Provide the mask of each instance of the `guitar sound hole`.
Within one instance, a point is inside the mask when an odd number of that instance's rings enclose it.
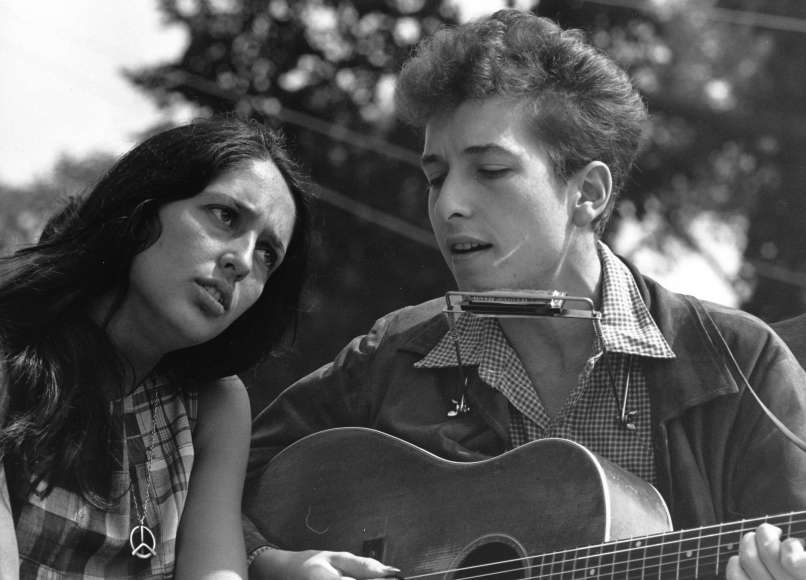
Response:
[[[525,561],[517,550],[511,545],[501,542],[491,542],[475,548],[461,561],[460,570],[453,575],[453,579],[457,580],[473,578],[475,580],[523,580],[526,576]]]

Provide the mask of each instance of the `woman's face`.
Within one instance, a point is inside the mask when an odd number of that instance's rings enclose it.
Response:
[[[284,178],[273,162],[266,160],[252,160],[224,172],[196,196],[168,203],[158,211],[162,232],[153,244],[134,258],[130,273],[130,286],[122,307],[113,323],[119,334],[121,329],[129,336],[121,342],[136,340],[131,346],[163,353],[204,343],[218,336],[257,301],[271,275],[281,264],[291,240],[296,218],[295,204]]]

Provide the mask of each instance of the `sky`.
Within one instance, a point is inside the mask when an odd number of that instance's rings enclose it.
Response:
[[[148,96],[139,91],[120,74],[124,68],[152,65],[173,59],[182,53],[186,40],[184,32],[176,27],[166,27],[161,21],[156,0],[0,0],[0,70],[3,76],[0,82],[0,184],[22,185],[47,174],[61,155],[81,157],[95,151],[120,154],[134,146],[139,134],[169,113],[160,112]],[[620,244],[646,272],[673,288],[729,305],[735,305],[737,298],[729,284],[715,276],[707,264],[697,257],[676,252],[664,259],[646,248],[630,248],[648,234],[645,228],[621,240]],[[503,4],[503,0],[457,0],[464,19],[491,11]],[[728,257],[738,257],[734,239],[727,242]],[[516,4],[529,5],[528,0]]]
[[[123,68],[150,65],[171,60],[181,54],[187,39],[179,27],[167,27],[161,22],[156,0],[0,0],[0,69],[4,78],[0,84],[0,183],[22,185],[48,172],[61,154],[81,156],[93,151],[122,153],[136,143],[138,133],[164,117],[149,98],[139,91],[121,75]],[[502,5],[502,0],[458,0],[466,18]]]
[[[121,69],[157,63],[179,55],[186,41],[181,30],[161,25],[155,0],[80,0],[58,1],[0,0],[0,67],[3,77],[0,87],[0,182],[21,185],[48,171],[62,153],[82,156],[93,151],[122,152],[133,145],[137,134],[163,116],[149,98],[135,89],[121,74]]]

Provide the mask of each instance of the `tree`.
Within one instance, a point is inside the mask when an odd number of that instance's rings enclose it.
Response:
[[[662,214],[663,226],[655,243],[662,248],[673,235],[706,253],[692,234],[692,224],[708,213],[737,230],[739,240],[745,238],[744,266],[737,276],[725,271],[744,299],[744,308],[770,321],[806,311],[805,238],[800,231],[806,200],[799,190],[804,176],[802,153],[806,132],[801,105],[805,89],[799,79],[800,60],[790,57],[806,50],[806,8],[795,0],[708,0],[686,0],[646,3],[625,2],[593,11],[586,2],[541,1],[538,12],[558,19],[565,24],[591,30],[594,41],[629,70],[646,97],[653,119],[648,146],[640,158],[633,182],[624,195],[643,215],[650,210]]]
[[[106,154],[96,153],[83,158],[76,158],[65,156],[58,160],[49,174],[25,186],[16,187],[0,184],[0,255],[8,255],[20,247],[36,242],[45,223],[49,217],[67,197],[82,193],[99,178],[103,171],[113,164],[114,157]]]

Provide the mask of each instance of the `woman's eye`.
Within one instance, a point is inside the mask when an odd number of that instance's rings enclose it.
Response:
[[[277,255],[275,251],[270,247],[259,247],[257,250],[258,254],[261,258],[266,266],[271,269],[276,265],[277,261]]]
[[[220,206],[215,206],[210,208],[211,213],[223,224],[227,226],[232,226],[236,219],[237,215],[235,211],[229,208]]]

